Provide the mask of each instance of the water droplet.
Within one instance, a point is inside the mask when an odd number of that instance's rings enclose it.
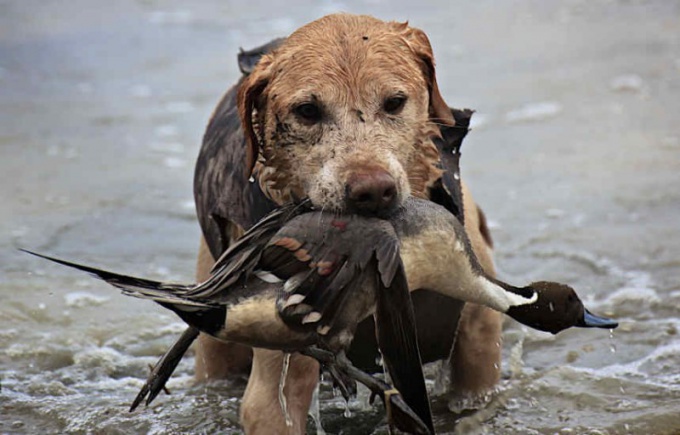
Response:
[[[499,368],[499,365],[496,363],[493,364],[493,365],[496,370],[500,369]]]
[[[250,183],[254,183],[255,182],[255,178],[252,176],[250,176],[249,181]]]
[[[381,354],[377,356],[375,360],[375,364],[381,367],[383,367],[383,358]]]
[[[551,312],[554,312],[554,306],[552,302],[549,303],[549,308]]]
[[[317,383],[313,393],[311,404],[308,414],[312,417],[316,427],[316,435],[326,435],[326,433],[322,426],[320,412],[319,393],[320,387],[320,383]]]
[[[352,413],[349,406],[349,402],[347,401],[345,404],[345,409],[344,414],[343,414],[345,418],[350,418],[352,417]]]
[[[625,390],[623,386],[619,386],[621,387],[619,388],[621,393],[624,394],[626,394]]]
[[[609,338],[610,340],[610,344],[609,348],[611,353],[616,353],[616,345],[614,341],[614,330],[612,329],[609,330],[610,334]]]
[[[454,172],[454,178],[455,180],[459,180],[460,178],[460,176],[458,172]]]
[[[290,353],[285,353],[284,355],[280,379],[279,386],[278,396],[280,405],[285,418],[285,422],[287,427],[292,427],[293,425],[292,419],[289,413],[287,405],[287,399],[284,390],[288,371],[290,363]]]

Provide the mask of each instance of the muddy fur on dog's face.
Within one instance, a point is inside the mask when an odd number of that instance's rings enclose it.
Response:
[[[454,124],[453,118],[437,87],[431,47],[425,33],[404,23],[384,22],[371,17],[337,14],[322,18],[297,30],[274,53],[264,56],[239,89],[238,106],[249,148],[248,166],[266,194],[278,203],[307,196],[320,208],[342,211],[346,208],[348,186],[352,179],[377,173],[385,174],[395,181],[397,205],[410,195],[426,196],[427,187],[441,175],[438,152],[431,138],[438,134],[437,123]]]

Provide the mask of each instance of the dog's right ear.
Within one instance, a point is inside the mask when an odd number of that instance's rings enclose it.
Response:
[[[263,128],[262,122],[263,114],[263,107],[265,90],[270,81],[273,60],[271,55],[264,55],[257,64],[250,75],[243,80],[238,90],[237,99],[237,105],[245,138],[247,143],[246,158],[246,177],[250,177],[257,160],[260,146],[260,139]],[[257,124],[252,121],[257,112],[258,120]],[[260,131],[256,133],[254,128],[257,125]]]

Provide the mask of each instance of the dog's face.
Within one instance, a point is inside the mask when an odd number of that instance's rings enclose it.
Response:
[[[397,206],[411,194],[423,196],[428,185],[440,176],[437,150],[431,139],[438,132],[437,123],[453,124],[453,119],[436,86],[431,47],[424,33],[400,23],[386,23],[370,17],[340,14],[325,17],[301,28],[290,36],[280,48],[263,58],[239,89],[239,109],[252,154],[251,169],[259,150],[260,157],[256,172],[264,191],[277,202],[308,196],[318,208],[378,215]]]

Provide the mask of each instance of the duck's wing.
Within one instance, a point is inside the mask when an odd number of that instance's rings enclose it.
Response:
[[[399,257],[395,275],[390,285],[385,285],[380,278],[376,279],[377,294],[375,319],[378,344],[382,354],[384,364],[397,391],[401,394],[405,401],[428,427],[434,434],[434,428],[418,345],[415,316],[408,286],[403,266]]]
[[[336,327],[355,327],[366,313],[354,311],[358,297],[374,303],[379,347],[388,370],[395,386],[406,402],[431,430],[433,426],[418,346],[414,312],[399,250],[399,241],[392,226],[384,220],[353,216],[338,216],[320,213],[309,213],[295,218],[272,238],[260,261],[260,265],[278,276],[291,276],[283,285],[276,305],[283,320],[293,327],[314,328],[321,335],[334,331]],[[365,288],[375,292],[366,295]]]
[[[355,292],[363,281],[371,260],[377,259],[377,273],[387,284],[392,280],[395,268],[394,264],[398,259],[398,240],[391,225],[383,220],[358,216],[338,216],[328,213],[310,213],[297,217],[274,236],[262,255],[260,266],[285,280],[277,304],[282,317],[288,324],[306,327],[317,327],[327,331],[335,325],[336,316],[342,312],[348,298],[361,295]],[[363,319],[355,319],[356,324]]]
[[[186,296],[191,299],[207,301],[218,299],[230,290],[231,286],[244,281],[259,268],[260,259],[265,248],[269,243],[274,235],[292,219],[297,216],[311,210],[310,202],[306,200],[296,204],[291,203],[276,209],[268,214],[249,230],[239,239],[220,257],[212,268],[210,277],[205,281],[195,286]]]

